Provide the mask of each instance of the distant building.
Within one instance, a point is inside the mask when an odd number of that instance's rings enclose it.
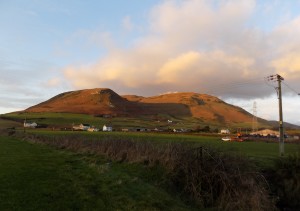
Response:
[[[108,126],[104,125],[103,127],[103,131],[111,132],[112,130],[112,126]]]
[[[37,123],[33,122],[31,123],[24,121],[24,127],[29,128],[36,128],[37,127]]]
[[[90,129],[89,127],[87,131],[92,132],[98,132],[99,130],[99,129],[94,127],[90,127]]]
[[[268,129],[263,129],[265,130],[262,130],[250,133],[252,135],[268,136],[275,136],[279,137],[279,132],[277,131],[272,130]]]
[[[187,129],[179,128],[181,129],[173,129],[173,132],[181,132],[179,133],[187,132]]]
[[[159,128],[155,128],[154,130],[153,128],[153,131],[158,132],[163,132],[163,129]]]
[[[228,129],[221,129],[220,134],[230,134],[230,130]]]
[[[91,126],[88,124],[82,124],[78,125],[74,125],[73,127],[73,130],[80,130],[87,131]]]

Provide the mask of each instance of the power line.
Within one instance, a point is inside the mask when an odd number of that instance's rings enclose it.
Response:
[[[217,85],[207,86],[206,85],[207,89],[214,88],[212,89],[217,88],[221,88],[225,87],[225,88],[230,86],[234,88],[234,87],[239,86],[250,85],[257,84],[261,83],[258,78],[254,78],[252,79],[244,80],[240,82],[234,81],[229,81],[226,83],[220,83],[216,86]]]
[[[240,93],[240,95],[247,96],[253,96],[253,92],[251,88],[256,87],[254,88],[262,87],[260,88],[267,87],[265,82],[262,80],[252,80],[254,81],[237,82],[224,84],[213,86],[207,86],[203,87],[203,91],[204,89],[207,93],[208,94],[212,94],[214,95],[219,94]],[[273,85],[272,88],[274,88]]]
[[[298,92],[287,84],[288,83],[282,82],[285,86],[298,95],[300,95],[300,93]]]

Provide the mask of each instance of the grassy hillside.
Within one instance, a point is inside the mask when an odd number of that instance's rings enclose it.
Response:
[[[22,127],[22,124],[19,119],[15,118],[17,119],[12,120],[2,119],[0,114],[0,129],[7,128],[20,127],[18,128]],[[15,121],[16,120],[18,121]]]
[[[234,122],[225,124],[212,121],[203,121],[202,119],[191,117],[181,117],[181,118],[164,114],[158,114],[154,116],[149,116],[147,115],[135,117],[113,117],[107,118],[101,117],[97,117],[93,115],[83,114],[61,113],[50,113],[48,112],[42,113],[15,112],[11,113],[1,115],[0,117],[13,120],[22,123],[25,119],[29,122],[33,121],[38,124],[47,125],[49,128],[56,127],[57,129],[66,127],[71,129],[72,124],[76,124],[85,123],[98,127],[102,128],[103,124],[111,124],[115,130],[120,130],[123,128],[140,128],[142,127],[152,129],[156,128],[167,129],[180,129],[180,128],[193,130],[194,129],[209,126],[213,132],[213,130],[218,130],[229,127],[233,131],[237,129],[237,128],[241,128],[245,131],[250,130],[252,126],[252,122],[246,122],[242,123]],[[266,124],[259,124],[259,127],[270,127]],[[172,123],[168,123],[168,120],[172,120]]]

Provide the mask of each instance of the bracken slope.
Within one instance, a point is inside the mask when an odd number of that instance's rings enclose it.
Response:
[[[96,115],[129,116],[136,117],[142,115],[158,115],[164,114],[180,118],[185,117],[193,117],[201,119],[204,121],[213,121],[227,123],[252,122],[252,115],[241,108],[233,105],[228,104],[216,97],[204,94],[200,94],[191,92],[165,94],[157,96],[147,97],[132,95],[127,95],[121,96],[110,89],[106,88],[97,88],[95,89],[89,89],[66,92],[58,95],[46,101],[31,107],[25,110],[27,112],[57,112],[78,113]]]

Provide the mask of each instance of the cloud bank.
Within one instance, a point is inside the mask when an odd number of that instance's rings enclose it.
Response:
[[[192,91],[202,93],[209,93],[219,96],[233,98],[251,98],[266,97],[274,93],[274,89],[266,84],[264,77],[276,73],[280,74],[296,89],[300,90],[300,86],[297,82],[300,78],[300,31],[300,16],[289,19],[284,22],[279,22],[269,30],[260,29],[253,20],[257,6],[256,1],[252,0],[230,1],[218,1],[191,0],[187,1],[164,1],[149,12],[145,33],[132,41],[130,47],[126,47],[103,43],[107,49],[107,54],[93,64],[71,65],[63,69],[64,75],[75,88],[109,87],[122,94],[127,93],[147,95],[153,95],[170,91]],[[127,31],[140,30],[129,15],[122,20],[122,27]],[[110,37],[110,42],[114,39]],[[277,84],[268,84],[272,86]]]

